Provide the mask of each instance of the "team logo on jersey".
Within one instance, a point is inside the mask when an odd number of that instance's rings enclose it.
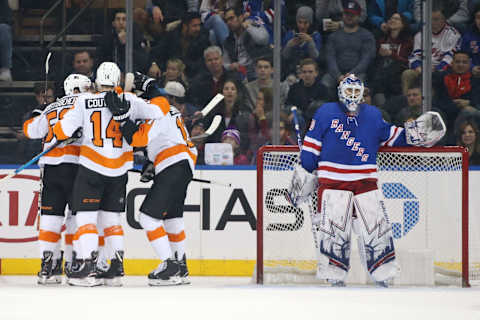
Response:
[[[360,158],[362,162],[364,162],[368,161],[369,155],[369,154],[365,153],[366,149],[363,147],[359,147],[361,146],[361,142],[355,141],[355,137],[351,137],[351,131],[347,130],[343,130],[343,124],[337,119],[333,119],[331,123],[331,127],[329,128],[334,129],[335,134],[336,133],[341,133],[340,138],[340,140],[345,140],[345,145],[350,148],[350,150],[356,153],[355,155]]]
[[[315,119],[312,119],[310,124],[309,131],[313,130],[315,126]]]

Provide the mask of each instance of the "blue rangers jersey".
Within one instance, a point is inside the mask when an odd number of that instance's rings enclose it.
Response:
[[[354,116],[347,113],[347,110],[343,104],[337,102],[323,104],[316,112],[313,118],[308,132],[305,137],[300,156],[302,165],[309,172],[316,170],[317,177],[341,181],[355,181],[363,179],[377,179],[376,155],[380,146],[407,146],[404,129],[390,124],[383,120],[381,113],[376,107],[361,103],[358,108],[358,114]]]

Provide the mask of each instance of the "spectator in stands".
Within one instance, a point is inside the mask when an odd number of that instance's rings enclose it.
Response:
[[[188,90],[188,82],[187,78],[185,74],[185,70],[186,66],[180,59],[176,58],[172,58],[167,61],[166,65],[166,69],[161,78],[160,79],[160,86],[163,87],[165,86],[167,82],[172,81],[180,82]]]
[[[423,112],[422,105],[422,91],[421,86],[417,81],[417,85],[413,85],[407,90],[406,99],[403,98],[401,103],[398,107],[397,112],[393,113],[394,117],[393,118],[394,122],[393,123],[398,126],[403,126],[406,121],[418,118]],[[406,106],[404,107],[399,107],[405,104],[402,102],[406,100]]]
[[[361,12],[361,8],[356,1],[352,0],[345,5],[343,16],[344,27],[329,36],[326,47],[326,62],[328,71],[321,80],[329,90],[332,97],[336,96],[336,91],[337,85],[346,75],[352,73],[363,80],[365,80],[368,67],[375,57],[375,40],[371,32],[359,26],[359,19]]]
[[[185,89],[183,85],[179,82],[174,81],[170,81],[165,84],[164,90],[171,105],[175,106],[181,113],[186,126],[189,131],[192,127],[192,120],[194,113],[199,110],[192,105],[186,102],[185,97]]]
[[[454,123],[458,116],[477,115],[480,113],[480,78],[473,77],[470,68],[471,60],[467,52],[458,51],[454,54],[451,66],[447,71],[436,74],[433,80],[432,79],[435,90],[434,98],[438,106],[446,116],[445,122],[450,133],[453,133]],[[453,142],[451,139],[449,142]]]
[[[239,79],[238,73],[236,72],[227,71],[223,66],[222,61],[222,50],[217,46],[211,46],[203,51],[204,62],[207,70],[199,73],[193,80],[192,78],[190,89],[188,95],[188,101],[202,109],[217,93],[222,93],[224,81],[228,78]]]
[[[452,26],[459,30],[464,30],[470,18],[469,7],[468,2],[471,0],[442,0],[440,1],[433,1],[434,8],[435,10],[435,6],[441,6],[442,10],[444,14],[447,19],[447,23]],[[416,22],[421,22],[422,18],[421,7],[421,0],[415,0],[414,7],[414,14]]]
[[[202,140],[197,142],[195,144],[198,153],[197,158],[196,165],[205,165],[205,139]],[[199,122],[194,123],[190,131],[190,135],[191,137],[200,135],[204,133],[205,133],[205,124],[201,121],[197,121]]]
[[[240,147],[241,141],[240,132],[234,128],[230,128],[223,131],[221,138],[221,142],[231,144],[234,158],[234,165],[249,165],[250,161],[246,153],[242,151]]]
[[[480,133],[478,125],[476,121],[472,118],[465,118],[460,122],[456,131],[457,145],[461,146],[466,147],[469,153],[469,165],[480,165],[480,140],[479,142]]]
[[[343,6],[344,0],[315,0],[315,14],[317,22],[321,25],[318,27],[325,33],[329,33],[337,31],[343,27],[343,21],[342,17],[344,8]],[[367,6],[365,0],[356,0],[361,9],[359,20],[360,24],[361,23],[365,22],[367,15]]]
[[[257,100],[257,96],[261,88],[272,88],[273,84],[272,76],[274,71],[273,66],[273,62],[271,57],[263,56],[257,59],[255,69],[257,79],[248,83],[246,86],[252,101],[254,102]],[[288,94],[289,88],[288,83],[284,81],[280,83],[280,107],[283,111],[285,107],[285,101]]]
[[[454,49],[460,45],[460,33],[453,27],[447,24],[443,7],[440,5],[434,5],[432,12],[432,72],[446,70],[452,60]],[[409,59],[409,63],[410,69],[403,72],[402,75],[402,90],[405,92],[412,82],[421,72],[422,68],[421,64],[422,64],[421,32],[417,32],[414,38],[414,46],[413,51]]]
[[[404,26],[409,26],[409,24],[413,22],[413,6],[414,0],[399,0],[395,1],[383,0],[368,1],[367,11],[368,13],[368,21],[372,28],[371,30],[378,36],[384,34],[388,34],[390,26],[389,25],[389,20],[395,13],[400,14],[405,18]]]
[[[379,106],[383,106],[388,98],[393,95],[398,95],[402,94],[400,74],[408,68],[408,58],[413,48],[413,38],[410,32],[409,23],[406,17],[399,13],[394,13],[389,19],[385,28],[386,32],[377,41],[377,56],[373,74],[373,78],[371,82],[372,88],[375,94],[374,101],[375,105]]]
[[[480,77],[480,3],[472,9],[472,20],[473,22],[468,30],[462,35],[461,46],[461,50],[466,52],[470,54],[472,61],[472,75],[475,77]]]
[[[42,106],[44,107],[46,105],[54,102],[56,97],[55,96],[55,92],[54,86],[50,83],[47,84],[47,87],[45,87],[45,83],[39,82],[34,85],[33,91],[34,91],[36,105],[34,109],[40,108],[36,106]]]
[[[210,123],[215,115],[218,114],[222,115],[222,122],[216,132],[208,140],[208,142],[221,142],[221,133],[228,128],[234,128],[240,131],[241,144],[240,147],[242,152],[246,152],[249,150],[250,142],[249,136],[256,130],[255,125],[255,119],[245,99],[246,90],[239,80],[227,79],[224,83],[222,90],[222,94],[224,95],[224,100],[216,107],[215,112],[211,112],[211,116],[206,119],[205,123],[206,125]]]
[[[122,8],[114,13],[112,21],[112,29],[101,39],[101,43],[98,45],[99,51],[99,63],[107,61],[115,62],[120,68],[123,71],[125,67],[125,54],[126,32],[126,13]],[[144,42],[143,35],[135,24],[133,24],[133,69],[145,73],[147,69],[148,62],[148,56],[143,47],[145,46]]]
[[[9,5],[8,0],[0,0],[0,81],[4,81],[8,82],[12,81],[11,69],[12,67],[12,54],[13,50],[12,37],[12,31],[11,24],[13,23],[12,12]]]
[[[223,62],[226,69],[230,71],[236,71],[242,73],[250,82],[256,79],[255,69],[255,60],[259,57],[269,53],[269,34],[263,25],[257,23],[252,19],[246,19],[240,7],[226,9],[224,17],[225,21],[229,28],[230,33],[223,45],[224,51]]]
[[[23,116],[22,123],[31,117],[33,110],[44,110],[45,106],[55,101],[55,96],[54,94],[55,90],[54,86],[49,82],[45,88],[44,82],[39,82],[35,84],[33,89],[35,97],[35,101],[33,102],[30,110]],[[16,152],[16,157],[19,161],[24,162],[30,160],[34,156],[39,153],[42,149],[42,139],[29,139],[25,137],[22,131],[21,131],[16,134],[18,141]]]
[[[201,25],[200,15],[196,12],[189,12],[182,18],[182,22],[174,29],[167,33],[157,46],[151,49],[151,55],[154,62],[161,70],[165,70],[167,60],[174,58],[178,58],[182,60],[186,67],[185,71],[187,78],[191,78],[196,75],[203,65],[202,54],[209,45],[208,33]],[[152,72],[152,68],[149,70]]]
[[[301,80],[293,85],[289,90],[286,102],[289,112],[291,106],[296,106],[298,109],[298,115],[304,119],[306,125],[308,125],[316,110],[323,103],[329,100],[328,92],[327,88],[323,85],[319,76],[318,64],[312,59],[308,58],[300,61]],[[290,115],[290,120],[292,120],[294,116]]]
[[[70,73],[76,73],[84,75],[90,78],[90,79],[93,83],[95,79],[95,74],[93,66],[94,66],[94,60],[91,53],[90,52],[85,50],[82,50],[75,53],[73,59],[73,71]]]
[[[286,34],[283,41],[282,50],[283,65],[285,70],[285,75],[296,74],[296,69],[300,61],[306,58],[310,58],[314,60],[318,60],[322,44],[322,39],[320,33],[314,29],[313,18],[313,10],[307,6],[303,6],[298,8],[296,16],[296,28],[289,31]]]
[[[209,30],[210,36],[209,34],[210,43],[215,45],[222,46],[229,34],[229,30],[228,27],[223,19],[225,9],[235,6],[237,1],[233,0],[201,0],[200,10],[201,18],[205,28]]]
[[[147,0],[147,4],[146,6],[147,10],[151,15],[155,23],[162,23],[166,25],[170,23],[179,21],[189,12],[198,12],[198,1],[180,0],[170,1],[172,0]]]

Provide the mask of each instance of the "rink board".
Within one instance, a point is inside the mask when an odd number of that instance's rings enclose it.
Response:
[[[197,170],[194,177],[234,184],[232,188],[217,185],[192,182],[189,187],[185,207],[185,218],[189,267],[192,275],[252,275],[256,257],[256,172],[253,167],[228,168],[216,168],[211,170]],[[38,247],[36,241],[37,234],[36,203],[39,187],[39,169],[24,170],[25,174],[0,184],[0,253],[2,274],[33,274],[38,271],[39,261]],[[403,230],[396,242],[399,251],[428,240],[428,245],[437,252],[444,252],[447,256],[434,262],[438,264],[449,264],[449,268],[459,268],[460,240],[460,231],[449,228],[457,217],[453,216],[440,216],[426,220],[420,209],[418,219],[414,225],[408,227],[408,232],[404,233],[406,222],[402,213],[389,213],[392,222]],[[127,211],[123,218],[123,224],[125,235],[126,272],[133,275],[146,274],[158,263],[143,231],[138,224],[138,209],[150,184],[140,183],[138,174],[130,172],[127,195]],[[435,213],[436,208],[449,205],[449,197],[457,190],[456,186],[437,185],[433,183],[427,188],[439,196],[427,203],[420,199],[419,206]],[[441,236],[429,240],[425,236],[425,222],[431,228],[434,223],[437,230],[444,230],[459,241],[443,241]],[[469,172],[470,190],[478,190],[480,186],[480,171]],[[478,212],[480,201],[474,192],[470,192],[469,212]],[[297,249],[283,244],[275,250],[285,253]],[[470,246],[480,248],[478,234],[471,241]],[[274,235],[279,238],[298,237],[297,233]],[[0,175],[13,171],[3,168]],[[456,253],[456,257],[451,260],[452,252]],[[413,193],[415,187],[424,188],[423,186],[412,186]],[[405,200],[395,198],[396,202]]]

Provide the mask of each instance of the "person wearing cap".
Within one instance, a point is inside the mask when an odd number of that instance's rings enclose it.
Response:
[[[185,98],[185,89],[183,85],[179,82],[173,81],[168,81],[163,89],[165,95],[170,104],[176,107],[181,113],[186,125],[187,129],[190,130],[192,125],[191,120],[193,114],[199,110],[190,104],[186,103]]]
[[[286,74],[295,74],[296,67],[300,61],[306,58],[310,58],[316,60],[318,59],[322,45],[322,39],[320,33],[314,29],[313,16],[313,9],[307,6],[303,6],[298,8],[296,16],[296,28],[289,31],[285,36],[282,47],[282,57],[284,61],[284,65],[286,68]]]
[[[321,24],[321,28],[323,31],[323,33],[331,33],[343,28],[343,23],[342,18],[345,0],[315,0],[315,16],[317,23]],[[361,8],[360,23],[362,23],[366,20],[367,16],[367,6],[365,0],[357,0],[357,1]]]
[[[376,44],[375,39],[372,33],[359,25],[359,21],[361,12],[361,8],[357,1],[351,0],[346,2],[344,7],[343,18],[344,27],[329,36],[326,47],[326,56],[327,72],[322,79],[323,84],[328,87],[332,96],[335,96],[337,85],[347,74],[354,74],[361,79],[365,81],[367,69],[375,57],[376,49]]]
[[[234,157],[234,165],[249,165],[250,163],[247,154],[241,153],[240,142],[241,142],[240,137],[240,133],[237,129],[233,128],[228,128],[222,132],[221,141],[222,143],[226,143],[231,144]]]

